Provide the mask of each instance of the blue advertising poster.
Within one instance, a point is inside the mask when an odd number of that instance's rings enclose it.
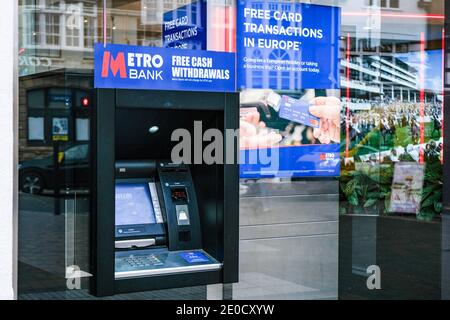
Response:
[[[187,49],[198,50],[207,50],[207,25],[206,0],[198,0],[170,11],[164,13],[163,17],[162,34],[163,46],[167,48]]]
[[[323,89],[339,89],[340,85],[339,37],[340,33],[340,8],[336,7],[279,1],[237,0],[237,86],[240,91],[240,178],[290,177],[317,177],[340,176],[340,121],[341,101],[337,96],[338,90],[328,92]]]
[[[339,50],[340,8],[336,7],[278,1],[238,0],[237,9],[237,51],[238,89],[251,88],[268,88],[276,90],[317,89],[339,89]]]
[[[94,79],[95,88],[147,89],[162,90],[231,92],[235,92],[235,54],[233,53],[193,50],[181,50],[164,48],[108,44],[95,44]]]

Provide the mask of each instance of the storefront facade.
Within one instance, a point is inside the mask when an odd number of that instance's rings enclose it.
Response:
[[[176,0],[155,1],[95,0],[18,0],[10,8],[17,20],[8,37],[18,48],[9,58],[16,70],[8,68],[14,80],[6,91],[14,103],[3,130],[15,132],[14,138],[4,136],[8,163],[2,183],[8,183],[7,211],[5,233],[5,264],[10,267],[0,285],[13,289],[5,298],[30,299],[97,299],[91,288],[97,274],[95,251],[98,245],[92,202],[97,193],[93,179],[97,137],[99,90],[127,89],[116,79],[123,78],[117,56],[108,61],[110,70],[105,72],[117,86],[98,82],[102,64],[96,58],[96,45],[122,45],[174,52],[235,54],[233,89],[212,88],[220,94],[240,93],[239,111],[240,125],[240,151],[239,210],[238,281],[115,294],[115,299],[449,299],[449,233],[446,200],[446,153],[444,111],[447,79],[446,32],[447,15],[445,1],[367,0],[338,1]],[[156,95],[161,106],[171,107],[185,93],[172,90],[173,82]],[[151,83],[145,91],[134,90],[129,102],[137,108],[153,94]],[[193,113],[185,119],[204,121],[205,126],[214,127],[212,109],[207,114]],[[196,93],[190,102],[203,107],[209,98]],[[131,140],[130,145],[145,152],[146,144]],[[187,90],[207,92],[196,82]],[[258,158],[261,151],[268,152],[269,164]],[[291,104],[303,110],[301,115],[290,110]],[[138,60],[127,60],[128,66],[138,67]],[[135,116],[135,130],[139,129],[139,117]],[[141,76],[149,82],[150,72]]]

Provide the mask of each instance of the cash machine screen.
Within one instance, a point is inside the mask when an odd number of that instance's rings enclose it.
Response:
[[[149,188],[148,183],[120,183],[115,185],[115,212],[116,226],[138,225],[151,224],[157,223],[152,203],[151,194]],[[140,229],[136,229],[137,232]]]

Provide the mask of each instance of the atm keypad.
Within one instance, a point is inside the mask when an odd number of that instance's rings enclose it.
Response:
[[[124,261],[129,267],[134,268],[141,268],[153,266],[162,265],[163,264],[161,260],[156,257],[155,255],[151,254],[152,255],[138,256],[131,256],[124,258]]]

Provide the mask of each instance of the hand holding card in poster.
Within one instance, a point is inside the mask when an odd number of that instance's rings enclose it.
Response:
[[[320,127],[320,118],[317,117],[311,114],[309,110],[310,108],[310,103],[306,100],[298,100],[285,95],[281,97],[279,105],[279,114],[280,118],[286,119],[294,122],[300,124],[317,129]]]
[[[311,101],[309,109],[310,114],[320,119],[318,127],[314,127],[314,137],[318,139],[321,143],[328,144],[333,142],[338,143],[340,140],[340,122],[341,102],[338,98],[334,97],[318,97]]]
[[[339,172],[340,109],[342,104],[337,97],[314,97],[314,90],[305,92],[300,99],[282,95],[270,89],[248,89],[241,92],[240,124],[241,128],[240,136],[241,156],[241,177],[265,177],[274,176],[281,177],[304,176],[325,176],[330,175],[337,176]],[[253,162],[248,159],[259,159]]]
[[[254,90],[251,89],[241,92],[240,101],[240,145],[241,149],[250,148],[267,148],[278,145],[282,138],[278,131],[267,127],[265,122],[261,120],[261,112],[265,118],[271,118],[271,111],[268,109],[272,107],[279,101],[273,102],[273,95],[280,97],[274,91],[269,89],[265,90]]]
[[[265,122],[261,121],[259,112],[257,107],[250,107],[246,108],[240,108],[240,148],[266,148],[271,147],[278,144],[282,140],[282,136],[275,130],[271,130],[266,126]]]
[[[313,136],[322,143],[327,144],[340,141],[340,117],[341,103],[339,99],[335,97],[318,97],[311,100],[298,100],[285,95],[281,96],[272,90],[267,89],[265,90],[244,90],[241,94],[241,109],[240,113],[241,119],[241,135],[247,136],[258,133],[248,125],[250,124],[254,127],[267,128],[266,122],[261,121],[261,112],[265,113],[267,118],[271,118],[273,112],[277,112],[279,117],[297,124],[300,124],[314,129]]]
[[[340,119],[341,103],[339,99],[333,96],[327,97],[318,97],[308,101],[297,100],[287,96],[282,96],[279,106],[279,114],[280,118],[286,119],[315,129],[313,135],[317,139],[323,144],[338,143],[340,140]]]

